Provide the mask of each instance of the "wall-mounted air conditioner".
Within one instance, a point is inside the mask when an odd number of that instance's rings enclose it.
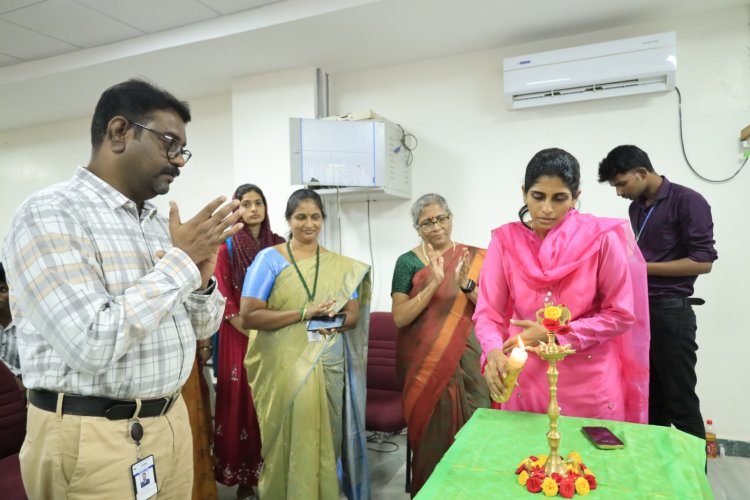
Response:
[[[551,51],[504,59],[504,93],[509,108],[514,109],[652,92],[667,91],[674,88],[676,68],[676,36],[674,32],[657,34]]]

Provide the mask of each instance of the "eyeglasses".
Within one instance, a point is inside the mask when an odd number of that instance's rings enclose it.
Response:
[[[179,141],[169,135],[163,134],[144,125],[137,122],[131,121],[132,124],[144,129],[156,135],[167,144],[166,155],[169,160],[174,160],[181,155],[183,159],[183,165],[187,163],[193,154],[188,150],[183,148]]]
[[[430,219],[426,219],[417,225],[421,230],[426,232],[432,230],[436,224],[442,227],[446,227],[448,224],[450,219],[450,215],[441,215]]]

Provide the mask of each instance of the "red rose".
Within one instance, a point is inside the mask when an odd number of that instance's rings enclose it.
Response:
[[[558,484],[558,487],[563,479],[563,476],[556,472],[553,472],[550,477]]]
[[[530,455],[529,460],[533,462],[533,461],[537,461],[538,459],[539,458],[535,456],[531,456]]]
[[[558,320],[547,318],[543,319],[542,325],[549,331],[555,332],[560,326],[559,320]]]
[[[557,335],[563,335],[572,332],[572,328],[570,326],[566,325],[561,325],[556,332]]]
[[[574,479],[568,478],[562,481],[559,485],[559,495],[565,498],[573,498],[575,492],[575,488]]]
[[[522,464],[516,469],[515,474],[518,475],[524,470],[526,469],[526,465],[524,464]]]
[[[596,489],[597,485],[596,479],[594,475],[590,474],[587,474],[583,477],[588,481],[590,489],[592,490]]]
[[[528,478],[526,485],[528,492],[536,493],[541,491],[542,487],[541,487],[543,479],[535,475]]]

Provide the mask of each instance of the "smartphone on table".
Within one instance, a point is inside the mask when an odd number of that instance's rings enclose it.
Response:
[[[334,329],[343,327],[346,316],[343,312],[332,316],[317,316],[310,319],[307,324],[307,331],[318,331],[322,329]]]
[[[601,449],[617,449],[624,448],[624,443],[613,433],[606,427],[600,426],[584,426],[581,430],[595,446]]]

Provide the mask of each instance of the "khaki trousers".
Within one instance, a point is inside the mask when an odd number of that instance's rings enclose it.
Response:
[[[134,499],[131,465],[136,464],[136,445],[128,435],[128,420],[109,420],[104,417],[90,417],[71,415],[59,415],[29,405],[26,437],[19,455],[24,486],[30,500],[87,499]],[[140,452],[141,458],[153,454],[157,481],[159,486],[158,499],[184,500],[191,498],[193,473],[191,431],[185,404],[181,396],[166,415],[140,419],[144,431]]]

